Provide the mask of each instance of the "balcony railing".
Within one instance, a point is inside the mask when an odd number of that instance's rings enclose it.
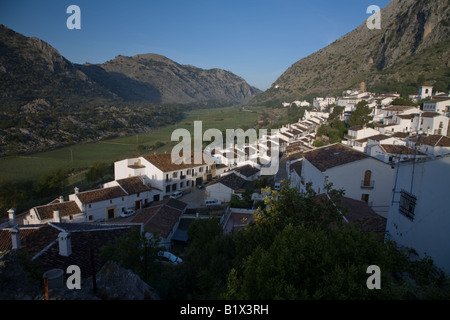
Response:
[[[374,187],[374,182],[373,180],[367,181],[362,180],[361,183],[361,188],[364,189],[373,189]]]

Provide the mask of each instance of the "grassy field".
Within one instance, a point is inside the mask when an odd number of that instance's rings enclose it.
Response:
[[[137,146],[142,145],[152,146],[158,141],[166,144],[155,151],[160,152],[169,151],[179,142],[171,142],[171,133],[178,128],[185,128],[193,134],[194,121],[202,121],[203,132],[209,128],[216,128],[220,130],[241,128],[245,126],[250,127],[254,124],[258,116],[263,112],[264,108],[254,108],[249,111],[242,111],[240,107],[225,107],[212,109],[194,110],[187,113],[185,118],[177,124],[164,127],[148,133],[91,143],[79,144],[54,150],[27,155],[1,158],[0,163],[0,178],[9,181],[35,180],[44,173],[57,169],[80,171],[88,167],[94,162],[99,161],[109,163],[138,155]]]

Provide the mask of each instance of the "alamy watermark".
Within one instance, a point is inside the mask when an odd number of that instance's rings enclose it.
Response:
[[[367,14],[371,14],[371,15],[366,21],[366,25],[368,29],[372,30],[377,29],[381,29],[381,10],[379,6],[375,5],[371,5],[367,8],[366,12]]]
[[[69,30],[76,29],[81,29],[81,10],[79,6],[75,5],[69,5],[71,6],[67,7],[66,12],[68,14],[72,14],[67,18],[66,22],[66,25]]]
[[[171,159],[173,164],[201,164],[205,163],[209,165],[215,163],[215,157],[219,156],[226,159],[227,164],[235,163],[236,151],[242,155],[244,161],[260,165],[261,175],[274,175],[278,172],[279,166],[279,148],[278,129],[272,129],[269,134],[267,129],[259,129],[259,139],[256,129],[252,128],[246,130],[240,129],[226,129],[226,133],[225,142],[222,132],[218,129],[212,128],[206,130],[203,134],[202,125],[202,121],[194,121],[194,129],[193,140],[189,130],[182,128],[175,129],[171,136],[171,141],[180,141],[172,150]],[[211,142],[207,147],[202,148],[204,142]],[[213,156],[205,155],[205,151]]]

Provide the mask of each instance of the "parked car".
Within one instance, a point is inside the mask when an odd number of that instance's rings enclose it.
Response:
[[[175,199],[181,198],[183,195],[184,194],[180,191],[176,191],[178,192],[174,192],[170,197],[170,198]]]
[[[216,199],[210,198],[211,199],[206,199],[205,202],[206,206],[209,207],[219,206],[223,203],[221,201]]]
[[[176,256],[170,252],[166,251],[159,251],[158,254],[158,256],[163,258],[163,261],[168,262],[175,265],[179,264],[183,262],[182,259]]]
[[[132,209],[129,209],[125,210],[126,211],[120,213],[120,217],[125,218],[130,216],[134,214],[136,212]]]
[[[281,190],[281,184],[279,182],[275,182],[274,186],[274,190],[278,190],[277,191]]]

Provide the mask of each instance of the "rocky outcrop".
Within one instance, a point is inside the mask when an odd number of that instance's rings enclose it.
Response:
[[[51,300],[158,300],[160,299],[156,291],[146,283],[140,279],[140,277],[131,271],[120,267],[116,262],[108,261],[96,275],[96,281],[97,291],[94,293],[92,277],[85,279],[81,284],[81,289],[69,289],[64,285],[52,288],[50,288],[48,299]],[[20,263],[17,254],[14,252],[9,251],[0,255],[0,300],[46,300],[43,282],[39,285],[34,283],[29,280],[29,276]]]
[[[108,261],[97,274],[96,280],[97,288],[97,296],[105,300],[158,300],[160,299],[155,290],[146,283],[137,275],[131,271],[120,267],[116,262]],[[92,279],[90,279],[90,283],[92,283]]]
[[[140,54],[132,57],[119,56],[112,60],[100,65],[83,65],[77,66],[98,83],[125,100],[134,100],[151,101],[159,103],[188,103],[208,101],[222,101],[231,103],[244,104],[262,91],[251,86],[243,79],[228,71],[220,69],[213,69],[207,70],[188,65],[181,65],[163,56],[155,54]]]

